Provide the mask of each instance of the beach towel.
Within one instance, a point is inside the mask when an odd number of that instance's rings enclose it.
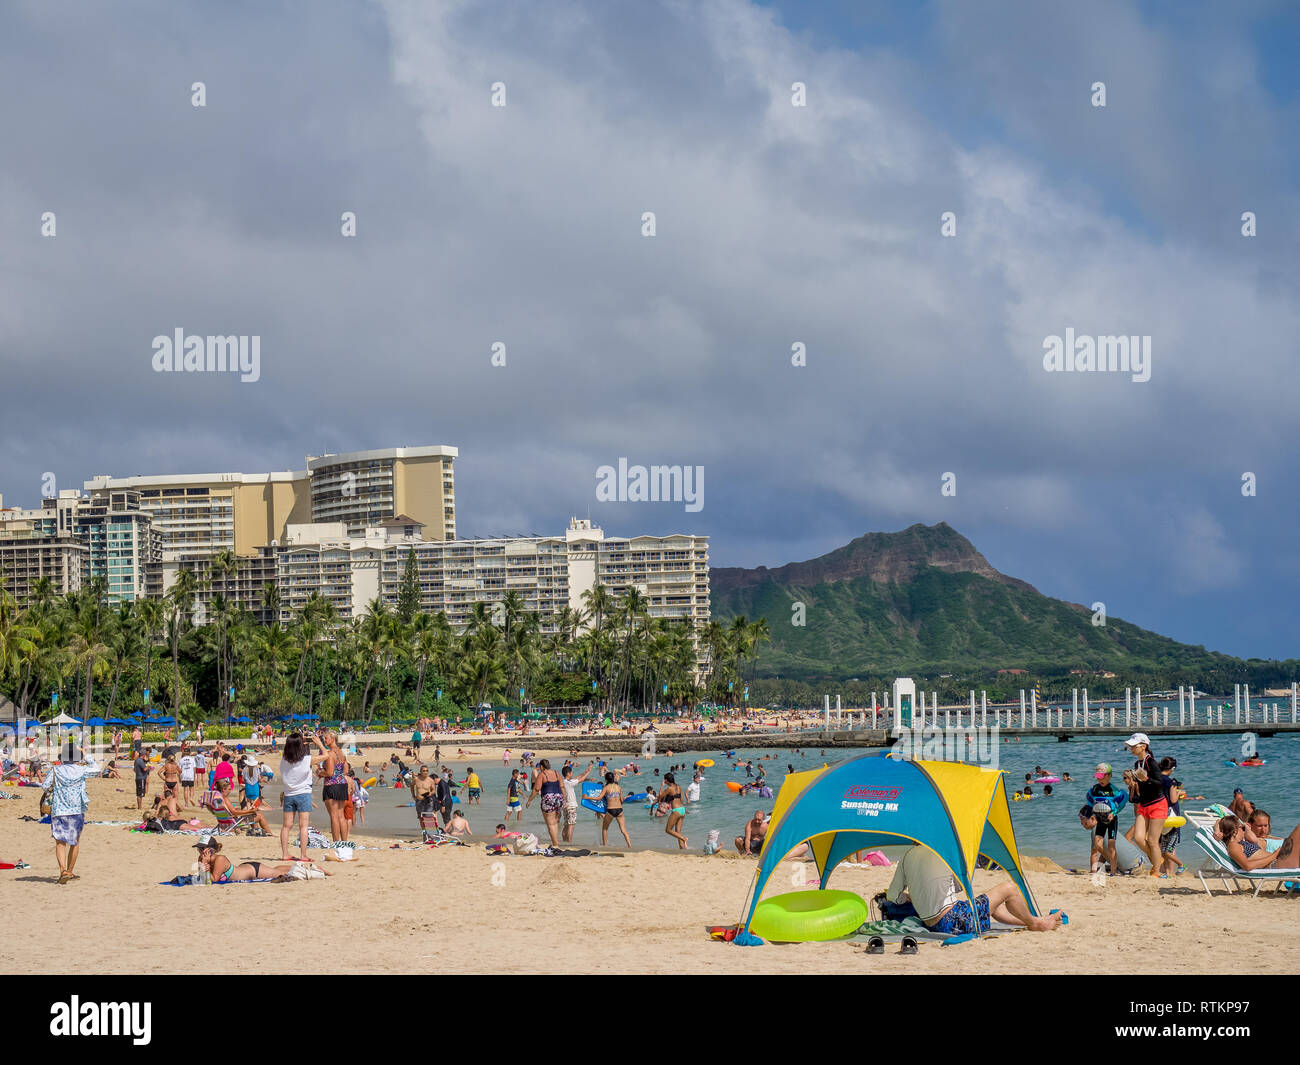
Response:
[[[191,874],[175,876],[171,881],[160,882],[160,886],[196,886],[202,883],[199,877]],[[253,884],[273,882],[273,878],[260,878],[251,880],[211,882],[210,886],[226,886],[232,884]]]
[[[910,936],[920,941],[929,941],[942,942],[952,940],[978,939],[980,937],[969,937],[953,933],[941,933],[930,928],[917,918],[910,917],[901,921],[889,920],[868,921],[845,938],[850,940],[861,939],[869,939],[878,935],[887,942],[900,941],[905,936]],[[1007,925],[994,921],[990,925],[990,932],[995,935],[1008,932],[1022,931],[1022,927]]]
[[[308,829],[308,847],[312,849],[323,849],[339,851],[373,849],[350,841],[333,841],[312,828]]]

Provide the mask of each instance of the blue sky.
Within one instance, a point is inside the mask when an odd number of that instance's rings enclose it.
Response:
[[[94,474],[301,468],[304,454],[427,442],[457,445],[461,534],[558,531],[570,514],[590,514],[612,533],[694,531],[710,534],[715,565],[773,565],[813,557],[865,532],[947,520],[1004,572],[1179,639],[1244,656],[1300,655],[1295,337],[1300,328],[1298,163],[1300,16],[1290,4],[706,3],[363,3],[198,5],[141,0],[115,7],[18,3],[0,12],[0,159],[0,489],[7,504],[35,504],[45,470],[72,488]],[[152,373],[150,340],[176,329],[262,336],[261,381]],[[596,502],[596,469],[619,459],[705,466],[706,506]],[[1069,327],[1084,335],[1151,335],[1152,379],[1045,372],[1042,342]],[[358,236],[340,236],[342,211],[357,212]],[[43,211],[57,213],[57,238],[39,235]],[[190,106],[190,84],[205,81],[207,107]],[[1107,107],[1090,106],[1092,82],[1106,82]],[[1256,212],[1258,235],[1242,237],[1241,212]],[[957,235],[940,236],[942,212],[956,213]],[[507,107],[490,106],[495,81],[507,84]],[[642,212],[656,212],[657,235],[641,236]],[[489,364],[495,341],[507,343],[507,366]],[[807,107],[791,106],[794,81],[807,85]],[[794,342],[807,345],[807,366],[790,365]],[[956,473],[957,495],[940,495],[944,472]],[[1258,477],[1257,496],[1241,495],[1244,472]]]

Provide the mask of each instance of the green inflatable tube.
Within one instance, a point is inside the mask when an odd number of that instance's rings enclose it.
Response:
[[[850,934],[870,918],[866,902],[857,893],[835,890],[811,890],[790,893],[765,899],[756,908],[749,932],[770,942],[813,942],[835,940]]]

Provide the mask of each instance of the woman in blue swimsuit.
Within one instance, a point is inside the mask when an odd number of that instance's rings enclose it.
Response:
[[[686,811],[686,800],[681,788],[676,784],[674,774],[670,772],[664,775],[664,786],[659,796],[659,802],[669,808],[669,813],[665,828],[666,833],[678,840],[679,849],[686,849],[688,840],[678,829],[683,822]]]
[[[230,859],[220,853],[222,842],[210,836],[193,845],[199,852],[199,863],[210,873],[213,883],[222,883],[266,879],[287,875],[292,868],[292,864],[273,864],[264,862],[250,861],[236,864]]]

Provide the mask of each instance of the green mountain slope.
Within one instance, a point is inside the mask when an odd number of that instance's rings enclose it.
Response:
[[[767,617],[773,639],[760,653],[756,675],[811,679],[950,672],[968,676],[996,674],[998,669],[1028,669],[1032,675],[1067,675],[1071,669],[1174,675],[1181,671],[1203,677],[1221,670],[1225,678],[1244,662],[1178,642],[1110,616],[1104,626],[1094,625],[1090,609],[1043,595],[1028,584],[997,572],[971,543],[945,523],[930,527],[918,524],[900,532],[868,534],[820,558],[775,569],[713,569],[711,575],[713,617],[726,624],[736,614]],[[795,603],[805,604],[805,625],[791,624]]]

